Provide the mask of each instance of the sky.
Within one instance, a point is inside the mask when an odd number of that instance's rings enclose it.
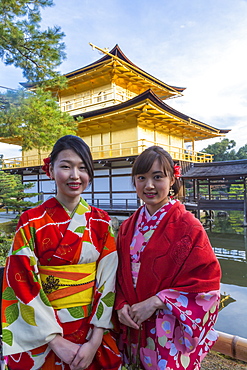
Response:
[[[247,7],[247,0],[99,0],[54,0],[54,6],[42,10],[42,28],[58,25],[66,35],[63,40],[66,45],[67,59],[59,66],[60,73],[67,73],[87,65],[103,56],[89,46],[89,41],[101,48],[112,48],[117,44],[131,61],[147,72],[166,83],[173,86],[186,87],[182,97],[165,101],[168,105],[193,118],[220,129],[232,129],[225,137],[236,142],[236,150],[247,143]],[[0,60],[0,86],[18,88],[20,82],[25,82],[21,70],[10,66],[5,66]],[[21,156],[19,147],[0,143],[0,152],[7,158]],[[195,148],[197,152],[220,139],[218,138],[197,142]]]

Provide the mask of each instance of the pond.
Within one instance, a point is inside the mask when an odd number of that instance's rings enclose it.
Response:
[[[218,319],[215,328],[220,331],[247,338],[247,257],[247,228],[243,226],[244,222],[243,213],[237,211],[225,212],[214,211],[215,215],[213,220],[201,219],[207,232],[213,248],[222,268],[221,293],[223,300],[222,304],[223,308],[220,310]]]

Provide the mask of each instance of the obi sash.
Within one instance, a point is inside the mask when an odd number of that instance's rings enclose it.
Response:
[[[68,308],[79,306],[89,306],[92,302],[93,294],[93,290],[95,282],[96,270],[96,261],[91,263],[74,265],[52,266],[39,266],[39,269],[42,287],[53,308],[57,309]]]

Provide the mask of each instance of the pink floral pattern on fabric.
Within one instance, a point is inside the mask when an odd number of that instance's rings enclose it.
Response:
[[[217,334],[213,328],[213,326],[217,318],[220,295],[219,291],[189,293],[171,289],[165,289],[156,294],[166,306],[165,309],[156,311],[156,318],[153,317],[143,323],[143,329],[146,339],[140,348],[140,359],[144,370],[199,370],[201,361],[205,356],[217,338]],[[132,268],[132,274],[134,286],[136,286],[140,264],[140,257],[154,232],[160,222],[175,202],[177,200],[173,200],[162,207],[148,220],[145,211],[145,206],[141,209],[136,224],[132,241],[130,247],[130,252]],[[181,245],[180,252],[182,257],[174,256],[178,261],[188,253],[190,241],[186,239],[181,241]],[[131,345],[133,357],[136,353],[136,344]]]
[[[196,303],[203,308],[204,311],[206,312],[211,309],[211,308],[214,304],[214,294],[211,292],[207,292],[209,293],[199,293],[196,297]]]
[[[172,206],[177,200],[171,200],[152,215],[149,220],[147,220],[145,206],[143,206],[140,212],[136,225],[132,241],[130,247],[130,251],[132,266],[132,275],[134,286],[136,286],[137,279],[140,266],[140,257],[153,233],[156,229],[163,218],[167,213]]]
[[[146,344],[140,348],[140,358],[145,370],[153,369],[160,370],[199,370],[201,361],[209,350],[217,338],[217,334],[213,328],[217,315],[220,296],[218,291],[213,291],[206,293],[187,293],[178,291],[171,289],[166,289],[158,294],[159,298],[166,304],[166,309],[157,311],[155,320],[147,320],[143,326],[146,336]],[[205,311],[203,302],[209,302],[210,295],[210,305],[209,310]],[[199,304],[197,303],[199,298]]]

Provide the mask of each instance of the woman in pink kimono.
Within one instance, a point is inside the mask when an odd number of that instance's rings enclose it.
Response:
[[[40,205],[23,213],[20,218],[12,248],[6,263],[2,299],[3,352],[10,370],[94,370],[107,369],[118,370],[121,364],[121,360],[112,331],[111,319],[115,293],[115,276],[117,265],[117,254],[109,216],[106,212],[89,205],[81,198],[81,194],[93,179],[93,163],[89,148],[83,140],[75,136],[68,135],[58,140],[49,156],[45,161],[44,171],[56,182],[57,192],[56,196]]]
[[[136,160],[133,166],[132,177],[138,195],[145,203],[134,214],[121,225],[117,243],[119,258],[119,264],[117,276],[117,291],[115,307],[118,311],[118,315],[121,326],[121,335],[119,347],[122,353],[125,367],[129,369],[164,370],[199,370],[201,361],[217,338],[213,326],[216,320],[220,294],[219,290],[221,273],[219,264],[213,251],[206,233],[201,224],[174,196],[178,194],[179,188],[179,167],[174,164],[170,155],[160,147],[154,146],[145,150]]]

